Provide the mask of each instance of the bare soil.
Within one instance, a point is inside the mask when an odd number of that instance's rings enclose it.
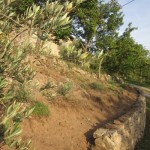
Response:
[[[32,116],[28,119],[23,122],[23,133],[22,135],[23,139],[31,139],[33,142],[33,147],[37,150],[90,150],[92,144],[94,144],[92,135],[95,130],[107,123],[117,118],[128,111],[132,106],[135,102],[138,96],[136,90],[129,88],[124,89],[118,86],[113,84],[106,80],[102,79],[98,79],[94,76],[75,67],[71,64],[68,64],[56,58],[49,58],[38,56],[33,55],[28,57],[25,63],[30,63],[35,69],[37,73],[33,80],[33,86],[38,82],[38,87],[30,89],[32,99],[42,102],[48,106],[50,111],[50,116],[46,117],[38,117]],[[56,87],[50,91],[52,92],[56,92],[60,84],[67,81],[71,82],[73,85],[72,89],[64,96],[59,94],[53,99],[51,100],[45,96],[43,96],[41,92],[39,92],[40,87],[41,87],[49,81],[52,82]],[[102,89],[100,90],[91,89],[89,84],[94,82],[102,85]]]

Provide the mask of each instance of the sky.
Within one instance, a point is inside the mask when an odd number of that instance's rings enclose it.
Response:
[[[124,25],[121,27],[120,32],[123,32],[126,27],[127,27],[129,22],[132,22],[132,26],[138,28],[138,30],[133,31],[132,36],[135,40],[138,43],[143,45],[146,49],[150,50],[150,0],[134,0],[133,2],[129,4],[122,7],[122,9],[124,16]],[[122,6],[127,3],[131,1],[132,0],[118,0],[119,4]]]

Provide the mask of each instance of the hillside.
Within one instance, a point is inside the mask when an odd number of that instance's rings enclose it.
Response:
[[[46,114],[38,113],[34,114],[28,119],[23,122],[23,133],[22,135],[23,139],[32,139],[34,147],[38,150],[44,149],[45,150],[87,150],[93,143],[92,135],[95,130],[104,124],[118,117],[126,112],[135,102],[137,98],[136,90],[132,89],[128,87],[124,88],[118,85],[107,75],[103,75],[101,79],[98,79],[93,73],[93,75],[78,68],[74,65],[66,62],[53,56],[49,57],[33,55],[29,55],[25,61],[25,63],[29,63],[36,71],[36,75],[30,83],[31,84],[26,85],[26,89],[30,93],[28,102],[37,101],[45,104],[48,108],[50,112],[47,116],[43,116]],[[69,88],[64,89],[66,84]],[[41,111],[39,107],[37,111]]]
[[[133,137],[130,144],[134,147],[136,143],[142,136],[145,125],[145,102],[137,88],[126,84],[126,82],[146,84],[150,83],[150,58],[149,51],[139,44],[132,38],[131,34],[136,28],[129,24],[121,36],[118,33],[119,29],[123,23],[123,17],[122,8],[116,0],[112,0],[108,2],[94,0],[94,1],[75,0],[73,1],[64,1],[22,0],[19,4],[17,0],[0,0],[0,103],[0,149],[5,150],[30,150],[34,149],[39,150],[94,150],[97,144],[92,134],[98,129],[105,126],[113,130],[111,124],[118,123],[118,118],[123,117],[122,127],[126,131],[118,136],[123,135],[122,142],[125,138],[129,140]],[[113,144],[110,140],[109,132],[104,132],[108,134],[109,146]],[[99,144],[109,150],[105,144]],[[128,129],[123,125],[127,122]],[[129,136],[133,132],[136,136]],[[141,129],[136,128],[137,124]],[[114,135],[115,132],[110,132]],[[130,130],[130,124],[132,129]]]

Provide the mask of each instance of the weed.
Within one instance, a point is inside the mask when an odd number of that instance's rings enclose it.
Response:
[[[109,89],[113,91],[114,91],[118,88],[113,84],[109,84]]]
[[[63,84],[62,84],[58,90],[58,93],[64,96],[70,91],[73,85],[71,84],[73,83],[67,82]]]
[[[66,46],[65,44],[65,46],[63,45],[60,50],[60,56],[65,60],[72,62],[76,64],[81,64],[82,67],[86,62],[87,64],[88,56],[89,58],[89,53],[85,52],[82,52],[84,51],[80,48],[79,47],[80,44],[79,41],[72,41],[74,42]]]
[[[53,88],[55,86],[53,85],[48,81],[44,86],[40,88],[40,91],[47,90],[45,89]]]
[[[52,83],[48,82],[47,82],[44,86],[40,88],[41,93],[42,91],[43,96],[46,96],[50,102],[52,99],[53,101],[54,97],[58,96],[57,95],[57,94],[58,93],[54,92],[55,91],[51,89],[55,87]]]
[[[116,82],[113,80],[109,80],[108,83],[112,85],[116,85]]]
[[[113,80],[109,80],[108,83],[108,88],[113,91],[116,91],[117,87],[116,86],[116,82]]]
[[[44,56],[49,57],[53,54],[51,54],[52,50],[51,47],[49,47],[45,46],[47,47],[42,47],[39,52],[40,54]]]
[[[34,101],[32,105],[32,107],[34,107],[33,113],[31,113],[35,116],[41,117],[44,116],[49,116],[50,112],[48,108],[48,106],[47,106],[41,102],[37,101]]]
[[[29,53],[30,54],[33,50],[33,49],[32,45],[28,43],[24,43],[22,46],[25,52]]]
[[[15,98],[18,102],[22,102],[25,103],[29,101],[30,99],[30,93],[28,89],[26,89],[24,84],[20,84],[20,85],[17,90],[16,93]]]
[[[120,93],[123,94],[123,93],[125,89],[121,87],[119,88],[118,88]]]
[[[43,91],[43,93],[42,91],[43,95],[47,97],[49,101],[55,100],[54,99],[57,95],[57,93],[53,93],[49,91]]]
[[[123,83],[125,84],[120,84],[120,87],[124,89],[126,89],[127,85],[128,84]]]
[[[90,84],[89,83],[90,88],[96,90],[103,90],[104,88],[101,84],[94,82]]]

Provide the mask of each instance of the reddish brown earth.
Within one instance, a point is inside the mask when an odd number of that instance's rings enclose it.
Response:
[[[33,142],[33,144],[36,148],[38,150],[87,150],[90,145],[90,143],[92,140],[92,133],[99,127],[104,123],[111,119],[115,118],[119,116],[126,111],[126,110],[134,101],[136,96],[132,93],[128,93],[130,97],[130,101],[128,96],[128,102],[125,102],[126,95],[124,95],[124,100],[119,104],[116,100],[115,102],[116,97],[106,96],[105,99],[105,102],[94,102],[93,100],[89,100],[89,103],[87,107],[83,108],[78,108],[65,104],[61,106],[60,104],[52,104],[50,107],[51,112],[51,116],[46,118],[35,118],[33,117],[28,120],[27,119],[24,123],[24,138],[31,138]],[[113,105],[111,102],[109,101],[113,101]],[[107,100],[106,97],[108,98]]]
[[[89,76],[85,74],[83,75],[81,71],[76,72],[71,70],[67,71],[65,64],[60,64],[55,60],[51,59],[47,60],[41,59],[40,61],[42,65],[35,65],[38,71],[34,81],[39,81],[41,84],[47,81],[49,78],[57,84],[65,80],[66,78],[73,82],[74,86],[70,93],[65,96],[58,95],[53,102],[49,103],[43,95],[37,92],[33,93],[35,95],[34,98],[45,103],[49,108],[51,113],[49,117],[43,117],[41,118],[32,116],[30,119],[24,121],[23,126],[24,130],[23,137],[25,139],[32,139],[34,147],[38,150],[89,150],[93,141],[92,134],[97,128],[110,121],[118,117],[126,112],[135,102],[137,98],[137,94],[136,91],[130,88],[126,89],[116,88],[116,87],[112,89],[109,87],[113,86],[106,83],[108,82],[96,79]],[[92,89],[87,86],[91,82],[101,83],[104,87],[101,91],[97,91]],[[81,85],[86,84],[83,89]],[[56,62],[57,66],[58,67],[54,67]],[[45,63],[45,68],[42,67]]]

